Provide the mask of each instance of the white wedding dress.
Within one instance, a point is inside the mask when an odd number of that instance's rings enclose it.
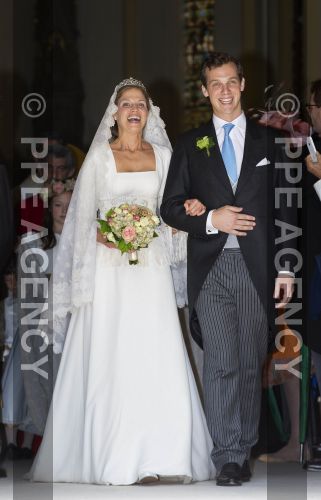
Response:
[[[210,458],[212,444],[182,336],[178,317],[170,267],[161,257],[162,237],[154,239],[149,248],[139,251],[139,265],[128,265],[128,256],[97,243],[94,296],[92,303],[77,308],[72,315],[67,335],[43,441],[29,476],[33,481],[72,482],[123,485],[133,484],[146,476],[171,477],[185,482],[206,480],[214,476],[214,468]],[[117,173],[111,149],[104,152],[108,173],[99,183],[97,202],[102,214],[117,201],[139,201],[156,211],[164,175],[163,148],[154,146],[156,161],[156,171],[129,173]]]

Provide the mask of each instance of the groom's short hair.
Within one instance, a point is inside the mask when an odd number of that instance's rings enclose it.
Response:
[[[238,77],[241,82],[243,78],[243,68],[239,60],[235,57],[227,53],[223,52],[219,52],[215,51],[217,52],[212,52],[208,53],[204,59],[201,67],[200,78],[203,85],[205,88],[207,83],[206,78],[206,69],[211,69],[219,67],[225,64],[232,63],[236,65]]]

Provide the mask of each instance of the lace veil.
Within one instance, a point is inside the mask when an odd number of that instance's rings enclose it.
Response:
[[[96,218],[98,209],[96,191],[102,171],[102,150],[107,152],[109,141],[112,136],[111,129],[115,122],[113,115],[117,110],[115,99],[119,88],[128,85],[142,87],[142,83],[130,78],[120,83],[115,89],[79,173],[66,218],[54,264],[52,279],[53,313],[52,324],[54,351],[61,352],[63,347],[69,314],[74,309],[92,302],[94,293],[95,260],[96,250]],[[143,136],[147,142],[172,149],[159,110],[149,99],[150,108]]]
[[[112,134],[111,130],[115,123],[114,115],[117,111],[117,105],[114,103],[119,89],[126,86],[137,86],[145,89],[142,83],[137,80],[131,78],[123,81],[115,87],[114,91],[111,97],[106,111],[97,130],[87,155],[86,160],[92,149],[96,147],[100,144],[110,140],[112,138]],[[149,105],[150,107],[146,125],[144,129],[143,137],[147,142],[167,147],[172,150],[171,145],[165,130],[165,125],[163,121],[160,117],[160,109],[154,105],[151,99],[149,97]]]

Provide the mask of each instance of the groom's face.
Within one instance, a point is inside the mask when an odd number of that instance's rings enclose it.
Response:
[[[228,63],[215,68],[206,69],[206,87],[202,86],[202,91],[205,97],[208,97],[211,103],[214,114],[220,118],[227,121],[232,121],[241,114],[241,94],[245,86],[245,82],[244,78],[240,81],[237,71],[236,65],[233,63]]]

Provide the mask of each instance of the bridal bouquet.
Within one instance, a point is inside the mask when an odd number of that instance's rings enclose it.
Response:
[[[122,254],[127,252],[129,257],[129,264],[138,264],[138,257],[137,253],[140,248],[146,248],[153,239],[158,236],[154,229],[160,224],[159,218],[149,209],[143,206],[137,205],[131,205],[125,203],[117,207],[113,207],[105,214],[106,220],[102,219],[98,219],[101,233],[105,236],[107,241],[115,244]]]

